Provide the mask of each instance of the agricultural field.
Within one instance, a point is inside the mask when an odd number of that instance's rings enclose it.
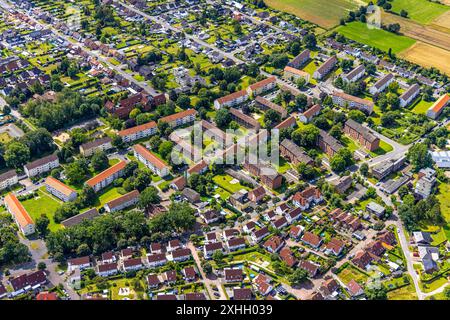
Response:
[[[329,29],[337,25],[342,17],[346,16],[348,12],[358,8],[358,1],[348,0],[335,0],[331,1],[327,0],[266,0],[265,3],[272,8],[282,11],[292,13],[305,20],[310,21],[326,29]]]
[[[433,67],[437,68],[448,75],[450,75],[450,51],[445,50],[422,42],[416,42],[413,46],[404,51],[399,54],[399,56],[413,62],[426,67]]]
[[[391,11],[395,13],[400,14],[401,10],[406,10],[408,13],[408,18],[409,18],[422,24],[427,24],[431,22],[441,15],[450,10],[448,6],[426,0],[394,0],[391,1],[392,7]]]
[[[344,26],[340,26],[335,30],[340,33],[346,37],[355,41],[375,47],[379,49],[387,52],[391,48],[393,53],[399,53],[405,50],[413,45],[416,41],[405,36],[397,35],[387,31],[379,29],[368,29],[366,24],[359,22],[353,22]]]

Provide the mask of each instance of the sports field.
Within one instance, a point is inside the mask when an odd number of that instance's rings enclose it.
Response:
[[[359,2],[355,0],[277,0],[265,0],[266,5],[278,10],[294,14],[301,18],[312,22],[324,28],[329,29],[339,24],[340,18],[347,16],[347,12],[358,8]]]
[[[447,6],[426,0],[391,0],[392,7],[391,11],[400,14],[401,10],[406,10],[408,13],[408,18],[409,18],[422,24],[427,24],[431,22],[441,15],[450,10],[450,8]]]
[[[394,34],[390,32],[384,30],[378,29],[369,29],[366,24],[359,22],[352,22],[344,26],[340,26],[335,30],[340,33],[346,37],[355,41],[375,47],[379,49],[387,52],[391,48],[393,53],[398,53],[405,50],[413,45],[416,41],[413,39],[403,36]]]

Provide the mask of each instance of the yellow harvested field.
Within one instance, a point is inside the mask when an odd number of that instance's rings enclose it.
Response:
[[[411,47],[400,53],[399,56],[413,62],[426,67],[433,67],[437,68],[448,75],[450,75],[450,51],[445,50],[422,42],[418,42]]]
[[[441,25],[440,30],[437,31],[438,25],[434,25],[434,27],[428,26],[424,26],[420,24],[409,19],[406,19],[396,15],[389,13],[383,12],[382,15],[383,23],[388,24],[399,23],[401,26],[401,33],[411,38],[448,50],[450,50],[450,33],[446,33],[447,29]]]
[[[441,31],[443,32],[450,33],[450,11],[447,11],[447,12],[436,18],[430,25],[431,27]]]

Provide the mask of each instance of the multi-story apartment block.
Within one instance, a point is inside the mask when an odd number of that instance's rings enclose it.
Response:
[[[276,77],[272,76],[270,77],[265,79],[248,86],[247,91],[249,95],[253,95],[254,97],[260,94],[273,89],[276,87]]]
[[[93,141],[82,144],[79,148],[81,154],[86,157],[90,157],[92,155],[97,151],[106,151],[112,148],[112,139],[109,137],[105,137],[103,138],[97,139]]]
[[[190,109],[183,111],[164,117],[160,119],[160,121],[165,122],[166,122],[173,128],[175,128],[195,121],[195,116],[197,115],[197,111],[194,109]]]
[[[134,190],[124,195],[106,203],[104,207],[107,213],[108,212],[114,212],[122,210],[129,207],[133,206],[138,202],[140,194],[138,190]]]
[[[393,74],[390,73],[385,75],[372,86],[369,90],[369,92],[373,95],[383,92],[389,85],[389,84],[393,82],[395,78],[394,78]]]
[[[134,145],[133,148],[134,154],[138,161],[139,161],[146,165],[150,170],[156,174],[161,177],[167,176],[169,173],[169,167],[164,161],[160,159],[155,155],[147,149],[141,145]]]
[[[60,181],[50,176],[45,179],[46,190],[53,195],[58,198],[65,202],[72,201],[76,199],[77,197],[77,192],[73,189]]]
[[[367,113],[367,114],[371,114],[373,112],[374,104],[372,101],[367,100],[354,96],[344,93],[345,92],[334,91],[332,95],[332,99],[334,104],[341,105],[339,106],[344,107],[355,108]]]
[[[219,109],[223,107],[232,107],[240,104],[243,103],[249,99],[249,96],[247,90],[242,90],[235,92],[220,98],[216,99],[214,102],[214,108]]]
[[[5,197],[4,202],[5,206],[9,213],[13,216],[14,220],[24,236],[32,235],[35,231],[35,225],[32,219],[26,210],[14,194],[10,193]]]
[[[152,121],[147,123],[119,131],[118,134],[126,144],[136,140],[148,137],[157,133],[157,123],[154,121]]]
[[[18,183],[18,176],[15,170],[10,170],[0,175],[0,190],[3,190],[12,186]]]
[[[351,119],[348,119],[345,124],[344,128],[344,132],[351,137],[356,140],[367,149],[370,151],[373,151],[379,148],[380,139],[373,134],[368,128],[364,127],[359,123]]]
[[[127,162],[122,160],[118,163],[105,170],[87,181],[86,182],[87,185],[93,188],[94,191],[97,192],[110,185],[115,180],[122,176]]]
[[[29,163],[28,163],[24,166],[24,170],[28,177],[33,177],[49,171],[59,166],[60,165],[58,157],[54,154],[47,156]]]

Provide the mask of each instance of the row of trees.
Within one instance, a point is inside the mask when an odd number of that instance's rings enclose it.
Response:
[[[137,245],[148,246],[151,242],[164,240],[193,228],[195,221],[194,210],[186,203],[173,203],[167,212],[159,215],[148,221],[143,212],[135,210],[114,213],[101,216],[89,221],[85,221],[81,224],[67,229],[62,229],[48,235],[46,239],[46,243],[50,254],[58,261],[62,261],[68,256],[79,256],[93,254],[97,255],[109,250],[114,250]]]

